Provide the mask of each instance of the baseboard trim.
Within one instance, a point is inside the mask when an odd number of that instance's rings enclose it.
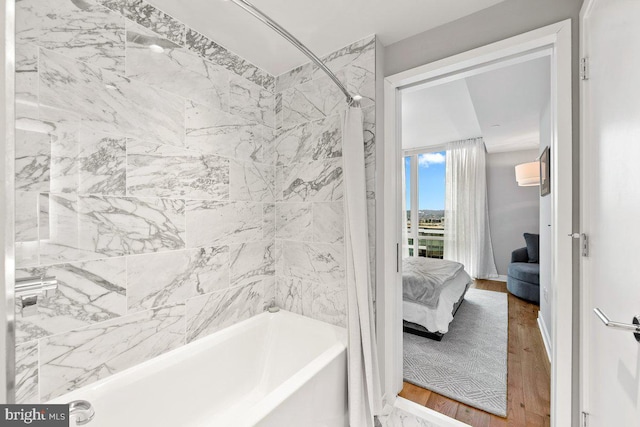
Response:
[[[537,322],[542,338],[548,358],[551,363],[551,342],[546,325],[543,318],[542,318],[539,310],[538,315]]]
[[[492,280],[503,282],[507,282],[507,276],[505,275],[498,275],[498,277]]]

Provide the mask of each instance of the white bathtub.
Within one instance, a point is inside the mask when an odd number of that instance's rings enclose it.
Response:
[[[348,425],[346,378],[346,333],[344,329],[285,311],[273,314],[264,313],[144,363],[55,399],[49,403],[62,403],[82,399],[91,402],[96,412],[95,418],[87,425],[91,427],[130,427],[151,426],[157,427],[252,426],[271,426],[340,427]]]

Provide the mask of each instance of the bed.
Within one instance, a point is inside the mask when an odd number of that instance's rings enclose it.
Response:
[[[405,257],[403,261],[403,327],[405,332],[411,333],[440,341],[448,331],[449,326],[462,302],[466,293],[472,282],[471,278],[464,269],[464,265],[452,261],[420,257]]]

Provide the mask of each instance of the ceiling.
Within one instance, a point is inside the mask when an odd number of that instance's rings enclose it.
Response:
[[[541,113],[548,104],[550,95],[550,61],[548,56],[495,69],[443,84],[403,93],[402,100],[402,144],[404,149],[439,146],[448,142],[482,136],[488,152],[492,153],[532,149],[539,147],[539,130]]]
[[[281,25],[320,57],[376,33],[385,46],[419,33],[455,20],[505,0],[460,0],[452,1],[430,0],[250,0],[253,4]],[[222,0],[147,0],[153,5],[217,42],[275,76],[308,62],[307,58],[265,25],[230,1]]]

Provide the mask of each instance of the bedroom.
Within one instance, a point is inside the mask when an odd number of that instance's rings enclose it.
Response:
[[[549,106],[551,89],[549,56],[538,54],[519,61],[505,61],[491,69],[427,83],[402,90],[403,215],[403,263],[404,395],[447,415],[467,422],[472,419],[512,421],[518,404],[531,408],[528,419],[549,420],[550,349],[549,345],[550,281],[549,230],[551,226],[549,197],[541,196],[539,159],[551,143]]]

